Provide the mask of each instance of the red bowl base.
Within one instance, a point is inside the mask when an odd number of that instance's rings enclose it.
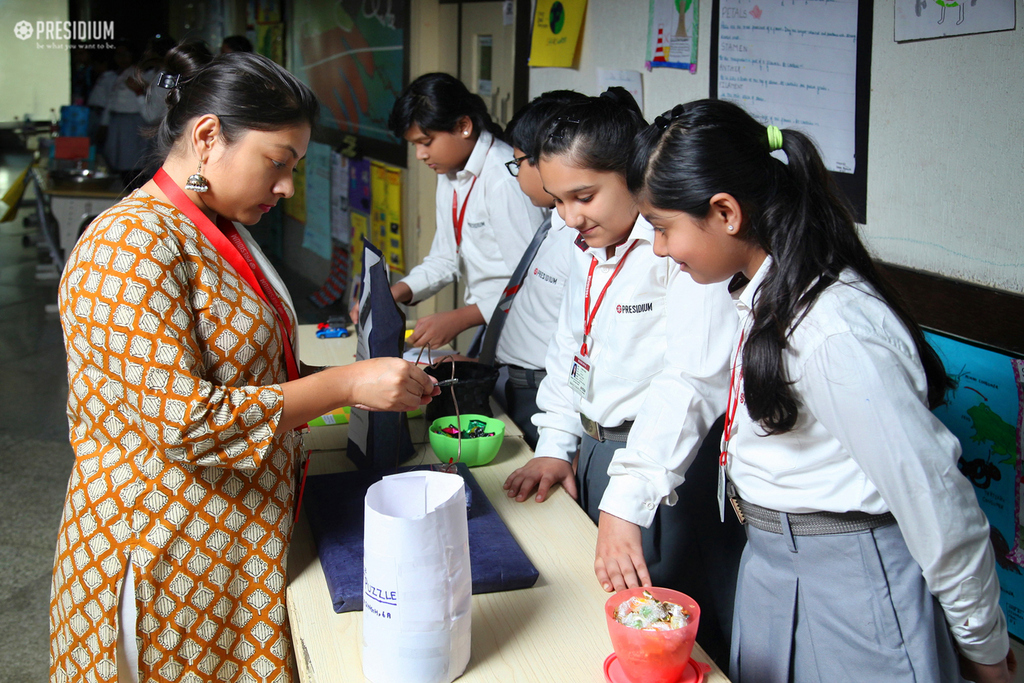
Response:
[[[710,665],[695,660],[691,658],[682,676],[677,683],[703,683],[705,674],[711,671]],[[604,665],[605,680],[609,683],[632,683],[623,670],[614,652],[606,658]]]

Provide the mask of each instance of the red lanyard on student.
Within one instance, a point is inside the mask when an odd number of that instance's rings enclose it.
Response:
[[[598,262],[596,258],[592,256],[592,262],[590,267],[586,284],[585,297],[584,324],[584,334],[580,354],[585,357],[589,355],[587,343],[597,311],[603,300],[604,296],[610,285],[622,267],[632,250],[638,245],[639,241],[635,239],[620,259],[613,272],[601,291],[591,312],[590,304],[592,279]]]
[[[299,379],[300,375],[291,341],[293,334],[292,322],[282,301],[245,244],[234,225],[229,221],[221,219],[219,228],[200,210],[161,168],[153,177],[156,183],[178,210],[185,214],[218,251],[274,311],[285,337],[284,352],[289,380]]]
[[[453,194],[452,213],[455,237],[457,248],[461,246],[462,232],[462,228],[466,210],[470,196],[475,185],[477,178],[475,175],[465,198],[460,213],[458,210],[457,191],[453,189]]]
[[[736,356],[733,361],[730,377],[730,383],[727,398],[727,405],[724,424],[722,449],[720,457],[720,466],[725,468],[728,458],[728,445],[732,435],[735,423],[735,417],[740,401],[741,391],[739,387],[735,387],[737,370],[743,345],[745,329],[741,333],[737,349]],[[739,381],[742,385],[743,372],[741,367],[739,374]]]
[[[462,228],[469,199],[478,177],[475,174],[465,198],[460,212],[458,206],[457,190],[453,188],[452,216],[457,249],[461,246],[462,232]],[[493,145],[493,139],[492,139],[485,154],[485,158]]]

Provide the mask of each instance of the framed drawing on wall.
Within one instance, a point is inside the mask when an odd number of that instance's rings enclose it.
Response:
[[[872,2],[868,0],[835,0],[830,2],[766,3],[753,0],[713,0],[710,69],[710,96],[737,103],[765,124],[801,130],[815,141],[826,165],[851,204],[858,223],[866,221],[867,155],[872,35]]]
[[[405,143],[387,129],[387,120],[393,105],[408,80],[409,0],[391,0],[369,3],[359,0],[310,0],[309,2],[289,3],[288,68],[314,91],[322,105],[320,125],[316,136],[319,141],[338,148],[347,156],[368,156],[404,167],[406,163]]]

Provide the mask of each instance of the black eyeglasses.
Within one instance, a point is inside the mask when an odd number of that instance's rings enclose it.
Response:
[[[517,177],[521,163],[529,159],[529,155],[525,155],[516,159],[515,156],[513,159],[505,163],[505,166],[508,171],[513,177]]]

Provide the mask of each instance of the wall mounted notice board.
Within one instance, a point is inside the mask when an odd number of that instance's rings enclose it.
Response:
[[[710,74],[710,97],[736,102],[766,125],[798,129],[810,136],[817,143],[826,165],[852,205],[856,219],[863,224],[866,220],[867,152],[872,32],[872,0],[714,0],[712,7]]]
[[[368,156],[403,167],[407,164],[405,143],[387,129],[387,120],[393,105],[408,80],[409,0],[392,0],[386,3],[367,3],[360,0],[311,0],[307,2],[289,3],[288,68],[314,91],[323,106],[316,139],[339,149],[346,156]]]

